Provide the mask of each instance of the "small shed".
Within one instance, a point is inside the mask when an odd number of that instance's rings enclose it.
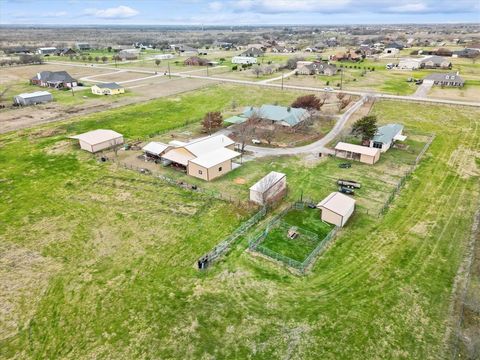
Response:
[[[277,199],[285,193],[287,186],[286,174],[272,171],[253,185],[250,189],[250,201],[254,202],[261,205],[264,205],[269,202]]]
[[[337,192],[333,192],[320,202],[317,206],[321,211],[321,220],[340,227],[343,227],[353,213],[355,208],[355,200],[344,194]]]
[[[380,156],[381,150],[377,148],[372,148],[349,143],[339,142],[335,147],[335,156],[342,158],[354,160],[362,162],[368,164],[375,164],[379,160]]]
[[[170,145],[158,142],[150,142],[142,148],[142,149],[147,157],[148,156],[156,158],[161,158],[164,153],[173,147]]]
[[[98,129],[81,134],[69,137],[73,139],[78,139],[81,149],[94,153],[106,149],[111,148],[124,143],[123,135],[112,130]]]
[[[15,96],[13,100],[15,104],[22,105],[22,106],[29,105],[33,105],[53,101],[53,97],[52,94],[46,91],[36,91],[38,92],[28,93],[23,93]]]

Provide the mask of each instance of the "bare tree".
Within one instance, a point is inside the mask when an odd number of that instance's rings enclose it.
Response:
[[[248,139],[254,136],[256,129],[258,124],[261,119],[257,114],[254,114],[244,122],[240,124],[239,123],[237,134],[238,134],[241,146],[241,152],[243,153],[245,148],[246,142]]]
[[[262,67],[258,66],[257,66],[253,68],[252,71],[256,76],[258,78],[263,72],[263,71]]]

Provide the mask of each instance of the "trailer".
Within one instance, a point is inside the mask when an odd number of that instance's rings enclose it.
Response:
[[[352,188],[360,189],[361,188],[361,184],[355,181],[351,180],[349,180],[339,179],[338,181],[337,179],[337,184],[341,186]]]

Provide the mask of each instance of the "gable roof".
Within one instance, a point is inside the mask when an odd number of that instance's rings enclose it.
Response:
[[[119,89],[124,88],[118,84],[114,82],[110,82],[112,83],[102,83],[94,85],[100,88],[117,89]]]
[[[224,147],[222,147],[217,149],[210,152],[204,154],[194,159],[190,160],[190,162],[194,163],[207,169],[224,162],[232,159],[241,155],[240,153]]]
[[[388,124],[378,128],[376,133],[372,140],[376,142],[380,142],[384,144],[388,144],[392,142],[395,136],[401,132],[403,130],[404,126],[400,124]]]
[[[91,145],[93,145],[116,139],[124,136],[119,133],[112,130],[97,129],[97,130],[90,131],[82,134],[71,136],[72,139],[77,139],[85,142]]]
[[[262,118],[276,122],[285,122],[290,126],[294,126],[303,121],[306,116],[308,116],[308,111],[302,108],[294,108],[275,105],[263,105],[259,108],[249,107],[244,108],[243,116],[249,117],[256,113]]]
[[[443,57],[435,55],[432,56],[429,56],[423,59],[422,59],[421,63],[424,63],[432,61],[433,63],[438,65],[443,64],[441,63],[448,61]]]
[[[235,143],[232,139],[224,135],[214,135],[195,140],[186,144],[184,148],[197,157],[217,149],[226,147],[231,145]]]
[[[68,83],[71,82],[75,82],[76,80],[71,77],[66,71],[58,71],[54,72],[48,71],[43,71],[39,73],[32,79],[41,80],[45,82],[51,82],[55,83],[64,82]]]
[[[171,147],[170,145],[158,142],[150,142],[142,148],[142,150],[151,154],[156,155],[158,156]]]
[[[261,50],[257,48],[253,47],[252,47],[248,49],[247,50],[240,54],[240,56],[251,56],[251,55],[255,56],[260,56],[264,54],[265,53]]]
[[[33,98],[43,96],[51,96],[53,95],[49,92],[45,91],[36,91],[38,92],[26,93],[22,93],[17,95],[15,95],[24,99]]]
[[[380,151],[380,149],[376,148],[372,148],[364,146],[353,144],[341,142],[340,142],[335,146],[335,150],[346,151],[357,153],[369,156],[376,156]]]
[[[424,80],[428,80],[439,81],[439,82],[444,81],[451,82],[464,83],[464,79],[459,75],[455,73],[432,73],[425,77]]]
[[[324,208],[329,210],[341,216],[345,216],[349,214],[351,210],[355,205],[355,200],[344,194],[337,192],[333,192],[329,195],[319,203],[318,202],[317,208]]]
[[[271,171],[271,172],[261,179],[256,183],[252,186],[251,185],[250,190],[261,192],[264,192],[268,190],[279,181],[286,176],[286,174],[277,172],[275,171]]]

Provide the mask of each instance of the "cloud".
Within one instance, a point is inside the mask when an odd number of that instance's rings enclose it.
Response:
[[[208,5],[211,10],[214,11],[219,11],[223,9],[223,3],[219,1],[213,1],[215,2],[210,2]]]
[[[68,12],[64,11],[59,11],[55,12],[49,12],[43,13],[39,16],[47,18],[50,17],[64,17],[68,16]]]
[[[95,9],[97,8],[86,9],[84,13],[87,15],[93,16],[97,18],[108,19],[119,19],[130,18],[136,16],[139,12],[139,11],[130,7],[121,5],[120,6],[111,8],[103,9]]]
[[[322,1],[312,0],[300,0],[296,1],[286,0],[241,0],[230,2],[230,7],[237,11],[245,11],[269,14],[289,13],[308,12],[327,12],[336,11],[340,12],[352,4],[352,0],[326,0]]]

